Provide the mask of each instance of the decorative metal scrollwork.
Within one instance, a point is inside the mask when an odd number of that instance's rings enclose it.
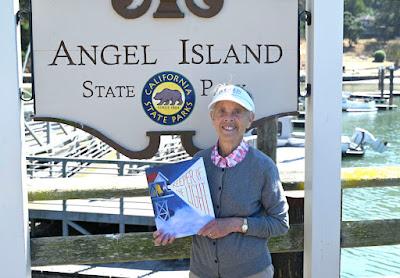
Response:
[[[114,10],[120,15],[125,18],[130,19],[135,19],[140,17],[145,14],[148,10],[151,4],[151,0],[144,0],[142,4],[137,7],[133,9],[129,9],[128,7],[132,4],[134,0],[111,0],[112,5]]]
[[[190,11],[194,14],[200,17],[206,18],[210,18],[218,14],[222,8],[224,3],[224,0],[204,0],[204,3],[208,5],[209,7],[208,9],[204,9],[195,4],[194,0],[185,0],[185,2]]]
[[[135,19],[140,17],[145,14],[148,10],[151,4],[152,0],[144,0],[142,4],[135,8],[128,8],[135,0],[111,0],[112,5],[114,10],[121,16],[128,19]],[[225,0],[203,0],[205,4],[210,7],[206,9],[200,7],[196,4],[194,0],[185,0],[186,5],[191,12],[197,16],[204,18],[210,18],[218,14],[222,8]],[[183,18],[184,15],[177,5],[177,0],[160,0],[160,3],[156,11],[153,15],[154,18]]]
[[[182,18],[185,16],[184,15],[180,10],[177,4],[177,0],[160,0],[160,3],[157,10],[153,15],[154,18]]]

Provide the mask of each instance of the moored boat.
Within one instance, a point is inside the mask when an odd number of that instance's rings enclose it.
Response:
[[[374,99],[366,98],[351,98],[350,95],[344,93],[342,96],[342,111],[351,112],[374,112],[378,111],[378,108],[376,107],[376,103]]]

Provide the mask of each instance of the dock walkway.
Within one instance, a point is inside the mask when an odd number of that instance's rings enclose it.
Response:
[[[154,220],[154,215],[150,197],[146,196],[147,197],[135,197],[123,198],[122,205],[124,219],[121,219],[121,201],[119,198],[107,199],[80,199],[61,201],[63,200],[34,201],[29,203],[29,217],[32,219],[61,220],[89,222],[116,224],[122,222],[129,225],[138,225],[151,226],[155,225]]]
[[[32,267],[33,273],[32,278],[52,278],[56,277],[59,278],[63,277],[84,278],[123,278],[121,277],[138,278],[187,278],[189,275],[189,259],[183,259],[181,260],[135,262],[93,265],[67,265],[38,267]],[[53,276],[61,273],[64,276]]]

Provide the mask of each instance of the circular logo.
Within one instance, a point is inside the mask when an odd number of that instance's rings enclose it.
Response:
[[[182,75],[171,71],[167,71],[156,74],[147,81],[142,92],[142,103],[145,113],[154,121],[163,125],[173,125],[183,122],[191,113],[195,104],[195,93],[192,85],[189,80]]]

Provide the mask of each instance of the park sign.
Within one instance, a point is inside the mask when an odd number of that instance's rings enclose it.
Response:
[[[267,117],[292,113],[297,110],[298,83],[298,2],[294,0],[250,0],[244,1],[146,0],[142,1],[126,0],[31,0],[34,91],[35,99],[35,119],[66,123],[82,129],[96,136],[130,158],[149,158],[157,151],[160,134],[180,134],[185,148],[192,154],[199,148],[209,147],[216,142],[216,136],[209,118],[208,106],[213,95],[212,88],[219,83],[230,83],[245,86],[254,96],[256,107],[256,120],[252,126],[260,125]]]

